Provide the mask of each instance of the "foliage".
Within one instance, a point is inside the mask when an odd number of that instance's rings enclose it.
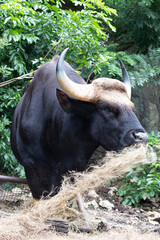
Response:
[[[111,33],[110,37],[110,41],[113,41],[119,44],[118,46],[118,50],[128,50],[135,53],[144,53],[148,52],[148,49],[152,48],[156,48],[160,47],[159,41],[160,29],[160,1],[158,0],[106,0],[106,4],[116,9],[118,14],[118,18],[114,18],[113,22],[117,29],[117,32],[114,34]]]
[[[105,47],[105,49],[103,49],[99,55],[96,66],[94,70],[94,72],[95,78],[100,77],[113,77],[119,79],[123,78],[122,77],[122,72],[120,66],[119,60],[121,60],[125,65],[130,76],[130,74],[129,69],[133,70],[132,69],[135,63],[135,62],[134,58],[130,55],[124,52],[116,52],[116,44],[112,44]],[[133,84],[132,84],[133,86],[135,85]]]
[[[14,109],[19,100],[21,96],[21,90],[15,87],[13,89],[9,88],[1,88],[0,91],[0,103],[1,103],[0,107],[0,111],[2,114],[0,118],[0,137],[1,135],[0,142],[0,160],[1,170],[5,173],[12,175],[13,174],[23,177],[24,175],[24,171],[22,166],[18,163],[13,154],[11,150],[10,143],[10,127],[11,121],[13,114]]]
[[[160,64],[159,66],[160,58],[160,48],[156,48],[158,49],[149,49],[147,54],[146,55],[142,54],[133,54],[132,57],[135,62],[133,71],[131,72],[130,73],[130,78],[132,82],[132,83],[143,86],[143,85],[146,81],[147,85],[160,85]]]
[[[85,1],[83,0],[71,0],[76,5],[82,5],[82,11],[63,10],[61,7],[61,1],[38,0],[25,1],[27,0],[2,0],[0,7],[0,31],[1,35],[0,40],[0,50],[1,48],[0,59],[1,66],[0,70],[3,80],[10,77],[23,74],[30,71],[33,68],[37,68],[42,61],[46,53],[61,39],[61,44],[57,46],[56,52],[59,46],[60,52],[69,46],[70,50],[68,56],[71,56],[68,60],[70,63],[76,59],[77,59],[76,65],[79,69],[85,66],[89,69],[93,63],[97,52],[101,47],[101,42],[106,41],[106,35],[101,23],[104,23],[105,28],[110,28],[115,31],[115,29],[111,23],[111,15],[117,14],[115,10],[104,5],[104,3],[100,0],[96,1],[90,0]],[[51,58],[55,52],[53,53],[47,57]]]
[[[160,70],[160,47],[159,41],[160,31],[160,2],[157,0],[143,0],[139,1],[129,0],[112,0],[106,1],[106,3],[117,10],[118,16],[113,15],[113,23],[116,27],[117,31],[115,32],[110,32],[108,40],[110,44],[103,47],[100,52],[94,71],[95,78],[100,77],[106,76],[113,77],[120,79],[122,78],[122,75],[119,62],[119,58],[123,61],[126,67],[130,77],[133,88],[135,85],[142,86],[146,83],[149,85],[155,85],[160,84],[160,76],[159,78]]]
[[[149,135],[148,141],[147,141],[150,147],[152,147],[154,149],[156,146],[159,147],[159,151],[158,149],[157,153],[160,157],[160,133],[159,131],[156,135],[154,131],[151,131],[151,133]]]
[[[136,167],[135,167],[125,176],[120,188],[119,188],[118,192],[119,196],[123,197],[122,205],[131,205],[138,206],[138,205],[142,200],[146,200],[148,198],[159,198],[160,192],[160,131],[157,135],[152,131],[149,136],[148,143],[149,146],[153,148],[154,148],[156,145],[159,149],[157,153],[158,157],[157,161],[149,165],[144,165]]]
[[[99,57],[98,62],[97,60],[97,65],[94,70],[95,77],[106,77],[104,76],[112,77],[120,79],[122,78],[122,72],[121,72],[119,60],[123,60],[122,61],[125,65],[129,75],[131,81],[132,87],[139,86],[143,86],[144,84],[145,83],[151,86],[152,85],[160,85],[160,48],[154,49],[150,49],[147,54],[131,54],[123,52],[116,52],[115,49],[116,45],[112,45],[108,45]]]
[[[13,191],[11,190],[17,187],[17,184],[4,182],[1,186],[1,190],[2,189],[6,191]]]

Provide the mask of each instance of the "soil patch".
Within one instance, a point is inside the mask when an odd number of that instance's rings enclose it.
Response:
[[[102,240],[104,235],[106,239],[134,239],[137,233],[137,239],[154,239],[160,239],[160,214],[157,206],[153,212],[152,205],[147,211],[142,206],[138,208],[134,208],[120,205],[122,199],[117,196],[117,190],[115,186],[110,187],[102,186],[103,182],[109,182],[114,178],[122,175],[130,169],[134,163],[146,162],[145,152],[141,147],[136,150],[130,150],[117,155],[111,154],[109,158],[104,159],[103,165],[97,166],[91,170],[81,174],[79,173],[74,175],[75,182],[71,184],[70,182],[70,178],[66,177],[63,182],[61,191],[54,197],[48,200],[41,200],[36,207],[29,206],[29,199],[28,202],[28,207],[26,210],[24,205],[19,205],[21,201],[27,203],[27,200],[23,200],[23,194],[20,200],[13,201],[8,198],[7,201],[1,200],[0,217],[0,240],[15,240],[58,239],[58,235],[55,235],[55,231],[46,226],[46,220],[52,217],[59,217],[66,219],[70,225],[70,229],[68,235],[64,235],[62,239],[75,239],[73,238],[69,238],[71,235],[79,238],[84,235],[86,240],[86,235],[74,232],[77,226],[84,226],[85,222],[82,215],[80,215],[77,210],[76,199],[77,194],[81,193],[84,200],[85,209],[87,210],[89,222],[93,232],[87,237],[91,239],[97,239],[100,235]],[[15,192],[12,188],[9,197]],[[96,189],[100,188],[96,191],[91,189]]]
[[[96,191],[92,190],[84,194],[83,196],[85,208],[87,211],[89,221],[93,230],[92,234],[87,234],[77,233],[70,229],[68,234],[57,234],[53,231],[44,231],[40,234],[37,235],[37,239],[36,239],[34,235],[34,240],[47,239],[50,240],[73,239],[81,239],[86,240],[90,239],[99,240],[99,238],[102,240],[114,239],[133,240],[131,239],[146,240],[151,240],[154,236],[154,240],[160,239],[160,212],[158,208],[156,210],[152,203],[147,203],[147,210],[146,207],[146,203],[142,203],[139,208],[134,208],[129,206],[125,206],[121,205],[121,198],[117,196],[117,191],[116,187],[109,187],[103,186]],[[17,202],[0,200],[0,217],[6,217],[11,216],[17,214],[24,208],[24,204],[31,205],[33,204],[31,200],[23,202],[18,200]],[[85,224],[85,222],[81,220],[76,222],[77,225],[81,224]],[[76,202],[73,203],[75,209],[77,209]],[[22,239],[29,240],[25,235]],[[109,204],[105,206],[106,201]],[[72,220],[71,225],[72,227]]]

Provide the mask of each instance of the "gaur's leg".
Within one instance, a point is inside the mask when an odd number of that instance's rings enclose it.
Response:
[[[57,193],[61,184],[61,177],[57,175],[56,171],[54,171],[45,164],[39,164],[39,166],[31,165],[25,166],[25,171],[27,180],[34,199],[39,199],[48,196],[48,195],[53,196]]]

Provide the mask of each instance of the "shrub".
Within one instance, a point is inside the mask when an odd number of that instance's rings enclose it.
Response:
[[[13,115],[14,109],[20,98],[22,93],[22,91],[20,87],[13,87],[13,89],[11,89],[7,87],[0,89],[0,111],[2,115],[0,117],[0,137],[1,135],[0,142],[0,161],[1,171],[6,174],[14,175],[23,177],[24,175],[24,171],[22,166],[18,163],[13,154],[10,145],[10,130],[11,120]]]
[[[154,49],[149,49],[147,54],[146,55],[142,54],[131,54],[124,52],[116,52],[115,50],[116,44],[112,45],[110,45],[106,46],[105,50],[103,49],[98,59],[96,68],[94,69],[94,73],[96,77],[114,77],[118,79],[122,79],[122,73],[120,67],[119,60],[122,60],[125,65],[129,75],[131,81],[132,87],[139,86],[143,86],[146,82],[146,84],[151,86],[154,85],[160,85],[160,69],[159,60],[160,52],[160,48]]]
[[[106,6],[103,1],[83,0],[71,0],[74,4],[76,6],[80,5],[82,9],[80,11],[66,10],[62,10],[61,1],[65,6],[65,1],[57,0],[43,0],[33,0],[29,1],[23,0],[2,0],[0,7],[0,31],[1,35],[0,40],[0,61],[1,65],[0,70],[2,75],[2,79],[6,80],[6,75],[12,77],[23,74],[30,71],[32,68],[36,69],[42,61],[43,58],[52,47],[57,44],[57,48],[48,55],[48,61],[59,49],[61,53],[66,47],[70,47],[68,56],[65,57],[70,63],[72,62],[79,69],[85,68],[90,69],[94,63],[98,52],[102,47],[102,43],[107,41],[106,30],[109,29],[115,30],[111,23],[111,16],[116,14],[116,10],[113,9]],[[59,39],[61,43],[58,45]],[[75,63],[75,58],[78,61]]]
[[[145,200],[149,198],[158,198],[160,194],[160,131],[157,135],[152,131],[149,135],[148,143],[149,147],[153,148],[153,150],[156,146],[156,148],[158,159],[157,161],[151,164],[143,165],[136,167],[133,168],[124,178],[118,191],[119,196],[123,197],[122,204],[125,205],[131,205],[138,206],[142,200]]]

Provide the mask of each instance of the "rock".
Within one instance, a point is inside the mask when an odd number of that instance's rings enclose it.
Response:
[[[99,202],[99,206],[100,206],[107,209],[107,210],[111,211],[112,209],[113,207],[114,209],[114,205],[110,202],[107,200],[102,200]]]
[[[159,225],[159,223],[155,221],[149,220],[149,223],[155,225]]]
[[[135,87],[132,93],[132,100],[134,103],[136,107],[136,111],[138,118],[143,126],[147,132],[150,132],[151,130],[158,131],[160,127],[160,100],[159,98],[160,86],[156,85],[148,86],[149,85],[145,83],[143,86],[144,87]]]
[[[22,193],[22,189],[21,189],[17,187],[16,187],[12,189],[12,192],[16,194],[18,194],[16,193],[20,194]]]
[[[108,194],[112,196],[116,194],[117,190],[117,188],[115,187],[110,187],[110,189],[108,193]]]
[[[93,206],[95,209],[98,208],[98,205],[96,201],[94,200],[88,203],[88,204]]]
[[[98,224],[97,229],[99,231],[108,231],[108,228],[107,224],[102,221],[101,220]]]
[[[149,107],[148,105],[149,111],[149,116],[148,116],[150,120],[150,125],[151,129],[155,129],[156,128],[158,124],[157,124],[159,121],[159,115],[157,105],[155,103],[149,102]]]
[[[87,207],[91,206],[95,209],[99,208],[98,207],[98,205],[96,201],[94,200],[91,201],[86,203],[84,203],[85,208],[89,208]]]
[[[88,192],[88,196],[96,199],[97,198],[99,198],[99,195],[94,191],[96,190],[91,190]]]
[[[159,218],[160,217],[160,213],[159,213],[155,211],[150,211],[148,212],[147,213],[148,217],[153,218],[151,219],[155,218]]]
[[[153,231],[159,233],[160,235],[160,227],[158,227],[153,230]]]
[[[155,224],[159,224],[160,222],[160,213],[156,212],[152,211],[154,212],[149,212],[147,213],[149,220],[150,223]]]

